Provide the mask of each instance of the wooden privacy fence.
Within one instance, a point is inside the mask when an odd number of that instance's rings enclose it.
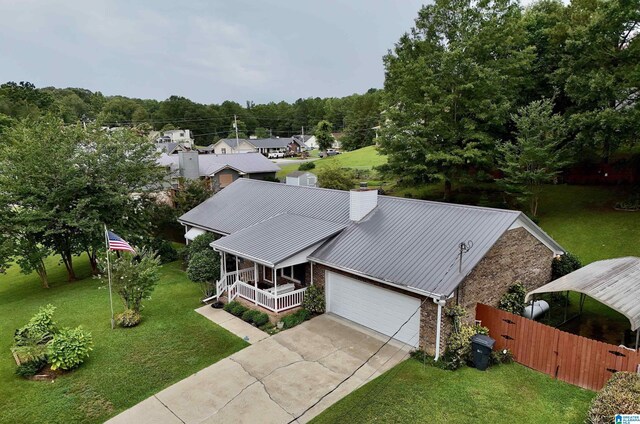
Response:
[[[476,304],[476,319],[481,321],[481,325],[489,329],[490,336],[496,340],[494,350],[509,349],[513,354],[514,360],[528,367],[545,373],[560,380],[587,389],[600,390],[615,371],[625,371],[638,372],[640,364],[640,352],[627,349],[568,333],[523,317],[482,304]]]

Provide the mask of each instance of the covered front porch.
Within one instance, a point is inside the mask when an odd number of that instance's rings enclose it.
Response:
[[[231,301],[239,297],[274,313],[279,313],[302,305],[305,291],[311,282],[299,276],[300,268],[307,275],[305,268],[313,266],[307,263],[298,264],[284,268],[270,267],[237,256],[229,255],[222,251],[221,279],[216,284],[216,298],[226,293],[228,300]],[[226,271],[229,267],[232,271]]]
[[[302,305],[307,287],[312,284],[313,266],[307,259],[325,240],[343,229],[344,225],[291,214],[281,214],[257,224],[216,240],[210,245],[221,254],[221,274],[216,286],[216,295],[218,299],[225,293],[230,301],[239,297],[276,314]]]

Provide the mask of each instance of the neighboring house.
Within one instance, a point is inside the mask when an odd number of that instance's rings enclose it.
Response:
[[[170,155],[174,155],[181,151],[187,151],[191,150],[191,144],[172,142],[157,142],[156,145],[157,150],[163,153]]]
[[[317,176],[311,172],[303,171],[295,171],[286,175],[286,184],[296,186],[313,187],[317,187]]]
[[[223,155],[207,154],[202,155],[195,151],[182,151],[175,155],[162,154],[158,160],[159,165],[168,167],[172,172],[172,187],[178,187],[177,178],[194,179],[202,179],[208,182],[211,188],[215,191],[226,187],[239,178],[258,179],[266,179],[273,180],[280,168],[260,154],[256,153],[230,154]]]
[[[240,179],[179,218],[189,240],[204,232],[211,232],[220,236],[211,246],[222,255],[221,279],[216,283],[217,298],[225,293],[229,299],[240,298],[277,313],[300,306],[307,287],[312,284],[325,287],[326,310],[391,337],[402,326],[395,339],[439,355],[450,330],[449,318],[444,316],[444,307],[459,304],[468,310],[472,323],[477,302],[494,306],[511,285],[520,280],[529,291],[550,281],[552,258],[565,252],[558,244],[521,212],[384,196],[365,188],[348,192]]]
[[[313,135],[295,135],[291,138],[297,139],[295,140],[302,142],[305,146],[305,150],[309,150],[318,148],[317,140],[315,136]]]
[[[171,142],[192,144],[194,140],[193,141],[193,136],[190,130],[186,129],[179,129],[175,130],[171,130],[163,131],[161,138],[166,139]]]
[[[266,156],[272,153],[297,154],[305,150],[305,144],[298,139],[290,138],[277,138],[255,139],[241,139],[237,140],[232,138],[230,139],[222,139],[213,145],[214,153],[219,154],[254,152],[259,152]]]
[[[212,145],[213,149],[213,153],[220,155],[220,154],[241,153],[255,152],[257,151],[256,147],[252,144],[250,140],[241,139],[237,140],[234,138],[229,138],[225,139],[222,139]]]

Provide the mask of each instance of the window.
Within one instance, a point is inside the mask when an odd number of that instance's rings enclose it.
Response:
[[[222,148],[221,150],[222,154],[226,154],[227,152],[226,153],[226,148]]]
[[[290,280],[294,282],[304,284],[305,280],[305,264],[298,264],[291,266],[281,268],[281,276],[286,279]]]
[[[293,280],[294,279],[293,274],[293,266],[289,266],[281,269],[281,273],[282,277]]]
[[[267,281],[268,282],[273,282],[272,273],[272,269],[265,266],[263,266],[263,280]]]

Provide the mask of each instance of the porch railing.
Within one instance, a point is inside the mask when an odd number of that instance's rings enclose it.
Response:
[[[232,299],[237,296],[241,297],[258,305],[274,312],[279,312],[296,307],[301,305],[304,297],[305,288],[300,289],[286,293],[276,295],[263,290],[259,289],[254,286],[238,280],[233,286],[229,288],[229,298]]]

